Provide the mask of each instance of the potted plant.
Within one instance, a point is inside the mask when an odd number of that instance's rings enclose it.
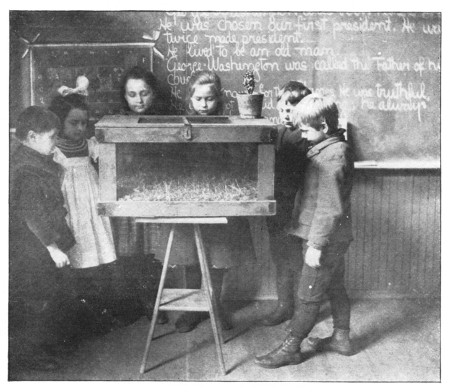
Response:
[[[243,84],[246,88],[246,92],[241,92],[237,94],[237,98],[239,113],[242,118],[260,118],[261,116],[263,100],[264,95],[260,93],[254,93],[255,84],[254,75],[253,71],[247,71],[244,76]]]

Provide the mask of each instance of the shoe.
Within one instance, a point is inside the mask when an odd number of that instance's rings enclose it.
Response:
[[[196,326],[209,317],[209,314],[205,312],[185,312],[176,320],[175,324],[176,330],[180,333],[186,333],[191,331],[196,328]]]
[[[265,326],[273,326],[278,325],[292,318],[294,312],[294,308],[293,304],[286,302],[278,302],[276,309],[269,315],[262,319],[260,323]]]
[[[308,343],[314,350],[319,351],[333,351],[345,356],[350,356],[354,354],[352,346],[349,337],[349,330],[334,329],[332,336],[323,339],[319,338],[308,338]]]
[[[281,345],[269,353],[263,356],[256,357],[255,364],[261,367],[266,368],[273,369],[289,365],[295,365],[300,364],[302,360],[300,348],[301,339],[291,334],[289,334]]]

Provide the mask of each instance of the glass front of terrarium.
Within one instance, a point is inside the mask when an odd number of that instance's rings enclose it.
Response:
[[[258,160],[258,146],[254,143],[128,143],[117,145],[117,201],[161,201],[168,202],[183,201],[198,202],[221,201],[245,202],[257,200]]]

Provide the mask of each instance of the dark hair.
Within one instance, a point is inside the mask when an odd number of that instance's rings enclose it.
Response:
[[[25,141],[30,130],[34,131],[36,133],[40,134],[49,132],[54,129],[60,130],[61,124],[57,116],[52,112],[40,106],[31,106],[22,111],[17,120],[16,133],[16,137],[20,140]]]
[[[294,108],[294,122],[298,124],[302,123],[307,124],[317,129],[319,129],[321,123],[325,121],[329,129],[329,134],[331,135],[339,130],[339,111],[337,105],[331,97],[321,95],[316,93],[307,96]]]
[[[277,100],[278,102],[286,92],[290,92],[287,102],[293,105],[297,105],[303,98],[312,93],[303,83],[296,81],[289,81],[283,86],[281,88],[277,96]]]
[[[89,112],[89,108],[87,104],[86,99],[84,96],[77,94],[71,94],[64,97],[60,95],[54,97],[50,103],[49,110],[56,114],[58,116],[61,123],[63,125],[65,120],[72,109],[78,109]]]
[[[193,73],[190,77],[187,88],[186,102],[188,109],[188,114],[194,114],[195,112],[191,106],[191,98],[194,93],[196,85],[200,85],[213,84],[215,92],[218,99],[218,104],[216,110],[214,114],[222,114],[223,110],[222,87],[220,77],[215,73],[211,71],[205,70],[201,70]]]
[[[124,73],[121,80],[120,87],[120,99],[125,110],[129,110],[128,103],[125,98],[126,90],[126,85],[129,79],[134,79],[146,81],[145,82],[151,89],[157,101],[160,96],[160,90],[158,85],[158,81],[152,72],[143,68],[139,66],[134,66]]]

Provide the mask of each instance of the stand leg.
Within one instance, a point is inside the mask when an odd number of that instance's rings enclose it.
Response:
[[[162,294],[165,282],[167,272],[169,259],[173,241],[174,235],[175,225],[172,224],[170,230],[164,261],[158,291],[151,322],[149,332],[147,338],[145,350],[143,358],[141,365],[140,372],[142,374],[144,373],[146,364],[148,357],[150,346],[152,339],[155,327],[161,299]]]
[[[217,317],[217,306],[213,292],[209,270],[206,259],[206,256],[199,225],[194,223],[194,231],[199,260],[202,273],[203,284],[206,291],[208,301],[210,317],[219,361],[221,369],[223,375],[226,375],[227,371],[226,370],[222,352],[222,348],[223,338],[222,333]]]

